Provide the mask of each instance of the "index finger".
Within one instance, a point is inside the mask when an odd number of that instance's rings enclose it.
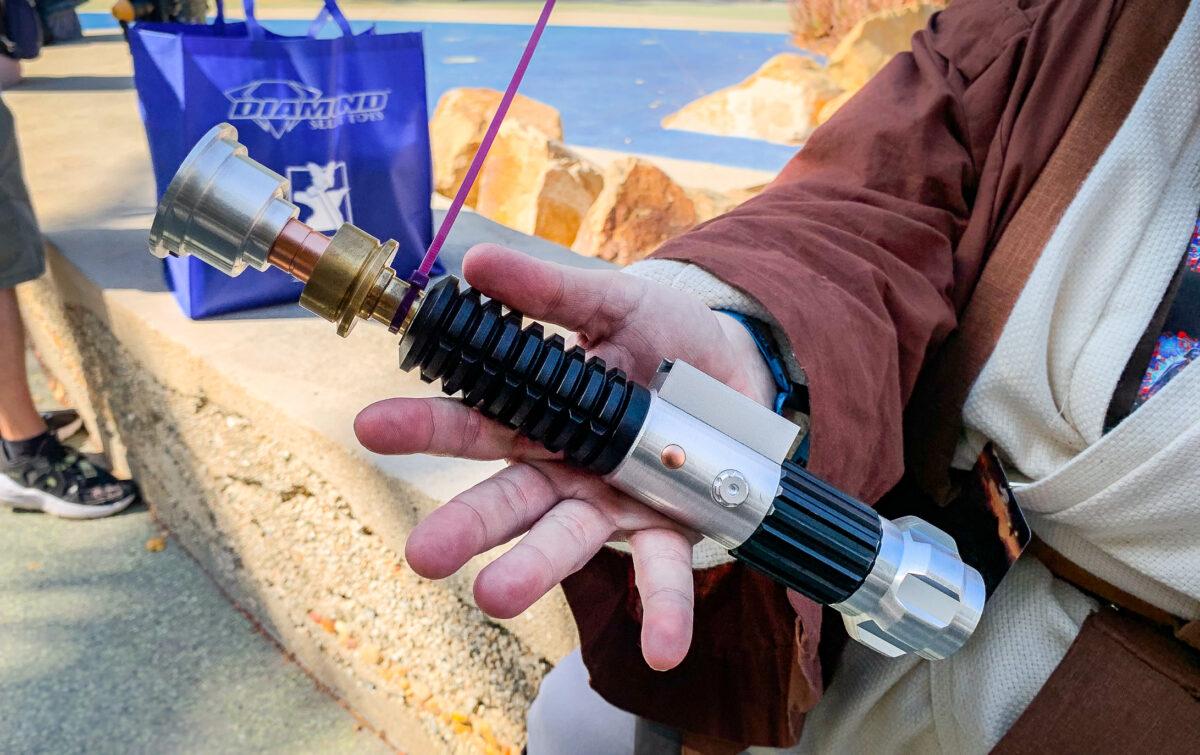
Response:
[[[464,276],[471,286],[532,318],[548,321],[578,332],[585,332],[590,340],[601,339],[617,329],[638,306],[642,299],[643,284],[640,279],[613,271],[580,269],[536,259],[525,254],[493,244],[481,244],[471,249],[463,261]]]
[[[479,460],[496,460],[510,458],[554,458],[553,454],[534,442],[455,400],[447,398],[393,398],[377,402],[363,409],[355,419],[354,430],[361,444],[372,451],[384,454],[412,454],[423,453]]]

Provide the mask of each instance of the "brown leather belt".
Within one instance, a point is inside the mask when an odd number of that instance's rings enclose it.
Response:
[[[1169,628],[1177,639],[1195,649],[1200,651],[1200,621],[1181,618],[1159,608],[1117,587],[1077,565],[1035,536],[1026,550],[1043,563],[1051,573],[1081,590],[1117,607],[1138,615],[1158,625]]]

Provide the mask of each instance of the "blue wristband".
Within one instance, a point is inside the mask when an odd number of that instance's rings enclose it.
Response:
[[[730,310],[720,309],[714,310],[729,316],[736,320],[747,330],[768,367],[777,391],[772,407],[775,413],[782,415],[785,409],[790,409],[807,414],[809,410],[807,387],[796,383],[790,379],[786,366],[769,328],[758,320]],[[809,448],[809,436],[807,432],[796,454],[796,461],[807,461]]]

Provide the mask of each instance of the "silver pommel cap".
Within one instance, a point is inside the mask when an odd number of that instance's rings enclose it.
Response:
[[[893,520],[881,519],[883,530],[879,553],[867,579],[849,598],[833,607],[842,613],[847,630],[852,638],[889,657],[913,653],[930,660],[939,660],[952,655],[966,642],[977,626],[985,603],[985,588],[980,574],[961,560],[954,539],[919,518],[910,516]]]
[[[213,128],[189,153],[159,203],[149,238],[150,252],[158,257],[194,255],[229,275],[237,275],[248,266],[261,270],[267,269],[269,250],[289,220],[298,215],[298,208],[288,200],[288,183],[286,179],[249,158],[246,147],[237,141],[237,130],[224,122]]]

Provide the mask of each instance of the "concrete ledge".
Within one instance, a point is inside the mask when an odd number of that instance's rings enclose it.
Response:
[[[419,516],[499,466],[430,457],[384,458],[364,451],[353,438],[351,422],[359,407],[391,395],[433,395],[433,388],[396,369],[395,340],[381,329],[362,325],[345,341],[327,324],[290,305],[193,323],[182,316],[163,284],[160,264],[144,251],[155,191],[132,88],[49,90],[34,87],[5,93],[16,114],[27,176],[51,248],[47,275],[19,290],[34,345],[82,411],[117,467],[136,474],[156,515],[231,596],[321,680],[400,748],[421,752],[520,749],[526,708],[546,670],[577,642],[562,595],[556,591],[518,619],[498,625],[473,607],[469,582],[488,555],[455,580],[430,584],[409,571],[400,555],[405,536]],[[121,38],[106,37],[50,51],[28,69],[37,78],[84,70],[106,80],[129,74]],[[463,218],[450,239],[447,262],[453,268],[469,244],[487,239],[578,264],[601,264],[471,215]]]

